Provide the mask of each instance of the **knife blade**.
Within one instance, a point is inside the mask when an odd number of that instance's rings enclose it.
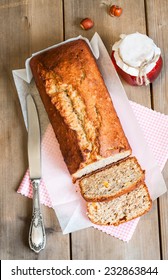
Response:
[[[28,95],[27,98],[27,110],[28,130],[28,155],[29,167],[30,179],[41,179],[41,155],[40,142],[41,144],[40,135],[40,129],[39,120],[37,112],[36,106],[33,99],[31,95]]]
[[[28,132],[28,156],[29,168],[30,178],[33,190],[33,207],[32,218],[30,226],[29,235],[29,245],[31,249],[37,253],[44,249],[46,242],[46,237],[43,219],[40,207],[39,190],[40,183],[41,177],[41,137],[39,120],[37,111],[35,103],[31,95],[27,95],[27,110]]]

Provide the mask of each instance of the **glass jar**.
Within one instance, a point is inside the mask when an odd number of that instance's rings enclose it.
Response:
[[[137,32],[132,34],[126,35],[120,35],[121,40],[120,40],[113,45],[112,50],[111,58],[114,65],[119,75],[129,84],[134,86],[138,86],[147,85],[155,80],[158,76],[162,68],[162,64],[163,64],[160,50],[148,36]]]

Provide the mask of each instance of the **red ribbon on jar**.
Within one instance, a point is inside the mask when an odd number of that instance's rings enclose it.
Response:
[[[148,85],[148,84],[153,82],[158,76],[162,68],[162,63],[163,65],[161,54],[161,50],[154,44],[153,40],[146,35],[137,32],[132,34],[126,35],[120,35],[120,40],[113,45],[112,49],[112,53],[111,57],[114,65],[118,73],[128,84],[136,86]]]

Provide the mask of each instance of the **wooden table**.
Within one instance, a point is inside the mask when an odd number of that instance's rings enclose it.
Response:
[[[141,218],[133,237],[128,244],[92,228],[83,230],[67,235],[63,235],[56,217],[54,211],[42,206],[47,236],[47,246],[40,254],[36,254],[29,249],[28,242],[28,233],[32,210],[31,200],[15,193],[28,165],[27,156],[27,135],[16,90],[11,73],[12,69],[24,68],[25,59],[32,53],[64,40],[80,34],[90,39],[97,30],[110,54],[112,44],[119,39],[119,35],[123,33],[127,34],[135,32],[147,33],[161,49],[164,63],[162,73],[152,85],[145,87],[132,87],[122,82],[129,99],[160,112],[168,114],[168,54],[167,50],[168,40],[168,8],[167,1],[151,0],[146,1],[142,0],[136,1],[132,0],[112,1],[121,4],[123,11],[121,18],[113,18],[109,16],[105,7],[100,7],[101,1],[95,0],[9,0],[0,0],[0,20],[1,24],[0,37],[0,68],[1,72],[0,77],[0,170],[0,251],[1,259],[80,259],[168,259],[168,217],[167,213],[168,203],[168,197],[166,193],[155,202],[150,213]],[[88,31],[81,30],[79,23],[84,17],[91,17],[95,23],[94,28]],[[164,177],[168,185],[168,163],[163,172]]]

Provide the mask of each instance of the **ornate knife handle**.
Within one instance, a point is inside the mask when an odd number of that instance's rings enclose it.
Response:
[[[33,208],[32,219],[29,232],[29,245],[31,249],[37,253],[44,249],[46,242],[46,237],[44,225],[42,215],[40,208],[39,193],[39,188],[40,180],[38,179],[34,179],[33,181],[32,179],[33,193]]]

